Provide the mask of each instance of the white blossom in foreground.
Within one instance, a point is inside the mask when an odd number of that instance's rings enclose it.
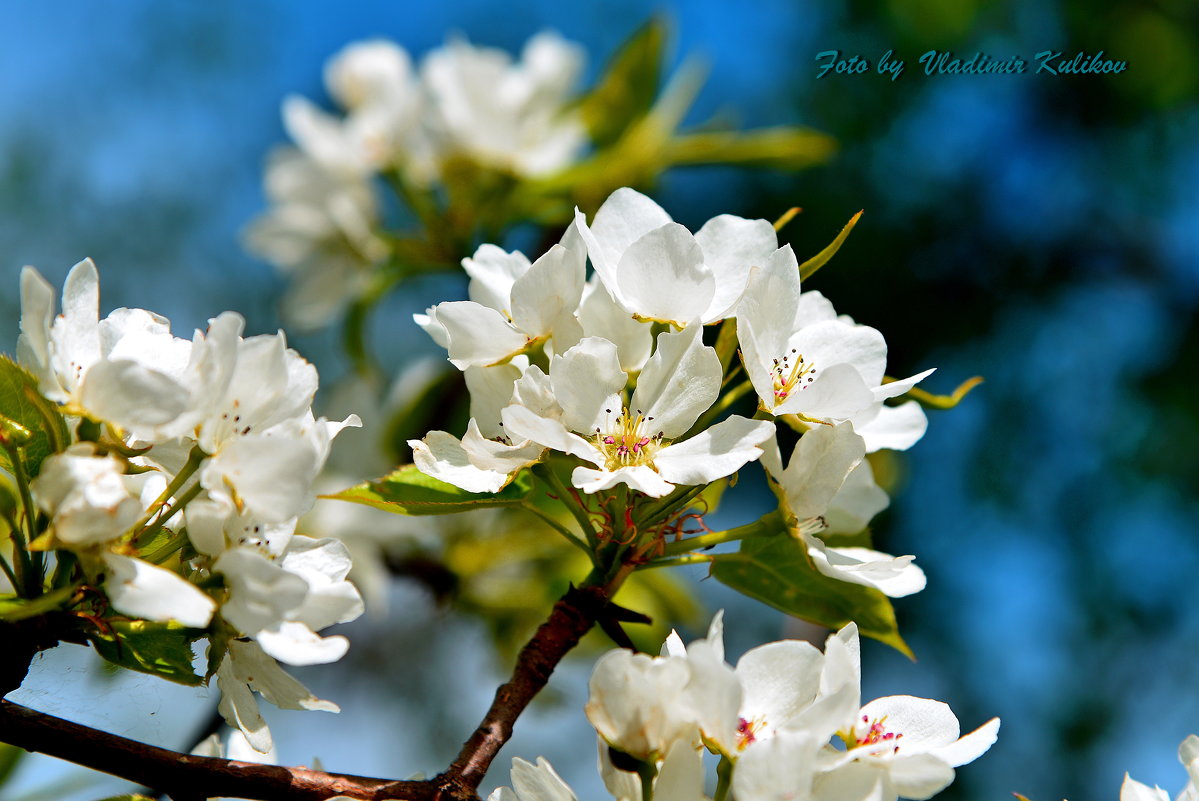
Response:
[[[1179,748],[1178,756],[1188,773],[1188,782],[1176,797],[1176,801],[1196,801],[1199,797],[1199,736],[1192,734],[1183,741]],[[1156,785],[1152,788],[1134,779],[1126,772],[1120,793],[1120,801],[1171,801],[1170,796],[1166,791]]]
[[[615,191],[601,206],[590,225],[578,209],[575,218],[597,275],[616,303],[636,319],[670,323],[680,327],[697,322],[705,324],[736,315],[735,308],[745,288],[752,267],[762,265],[777,248],[777,238],[773,226],[765,220],[749,220],[725,214],[711,219],[694,235],[677,223],[653,200],[627,187]]]
[[[850,478],[864,463],[865,447],[863,439],[855,433],[852,424],[844,423],[836,426],[818,425],[801,436],[785,470],[776,440],[772,439],[764,445],[763,466],[779,486],[783,508],[792,518],[792,535],[803,542],[813,563],[820,572],[832,578],[875,588],[892,597],[902,597],[922,590],[926,583],[924,572],[914,564],[914,556],[898,557],[863,547],[834,547],[826,545],[819,535],[826,527],[826,514],[835,513],[834,519],[843,525],[851,521],[862,521],[862,528],[880,507],[879,488],[862,484],[867,475],[860,473],[851,484]]]
[[[795,414],[806,420],[829,422],[853,421],[856,430],[865,440],[868,453],[882,448],[907,449],[923,435],[927,422],[923,412],[914,400],[897,407],[884,406],[884,401],[902,394],[931,373],[932,369],[899,381],[883,383],[887,352],[886,342],[879,331],[837,316],[830,303],[818,292],[801,293],[797,259],[788,245],[774,252],[751,277],[737,307],[738,335],[745,368],[764,409],[775,415]]]
[[[502,411],[503,430],[513,438],[530,440],[549,448],[576,456],[595,467],[577,466],[570,477],[574,485],[590,494],[622,483],[651,497],[662,497],[678,485],[706,484],[729,475],[760,456],[759,445],[772,435],[772,423],[733,416],[685,440],[677,441],[715,401],[719,393],[722,371],[714,350],[702,344],[699,325],[681,331],[659,334],[656,350],[639,377],[631,399],[626,402],[622,393],[629,377],[621,368],[615,344],[601,338],[587,338],[552,361],[549,377],[562,417],[540,415],[521,405],[511,405]]]
[[[469,288],[470,300],[444,302],[432,307],[423,315],[415,315],[415,321],[448,350],[450,362],[460,369],[498,364],[530,348],[553,340],[553,350],[562,351],[578,342],[582,335],[582,329],[575,315],[583,292],[586,252],[573,225],[567,231],[561,242],[532,263],[519,250],[509,253],[492,245],[482,245],[471,258],[463,259],[463,267],[471,278]]]

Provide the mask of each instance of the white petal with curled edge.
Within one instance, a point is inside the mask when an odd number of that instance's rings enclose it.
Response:
[[[729,475],[760,456],[762,451],[759,446],[771,436],[775,426],[769,421],[756,421],[738,416],[733,416],[685,441],[668,446],[654,455],[654,465],[663,478],[673,483],[691,485],[705,484]]]
[[[774,477],[781,482],[788,506],[795,517],[802,520],[823,515],[830,503],[842,487],[848,475],[864,456],[864,444],[851,425],[843,424],[837,426],[817,425],[800,437],[784,474]]]
[[[751,220],[727,214],[712,218],[694,235],[703,252],[705,264],[712,271],[716,283],[713,301],[704,315],[704,320],[714,320],[734,315],[733,310],[745,289],[751,267],[762,266],[778,247],[777,236],[772,224],[764,219]]]
[[[873,471],[869,462],[864,458],[849,474],[823,514],[827,526],[821,534],[855,534],[863,530],[873,517],[889,506],[889,496],[874,482]]]
[[[527,343],[527,336],[514,329],[501,312],[471,301],[452,301],[439,304],[435,308],[437,321],[447,332],[449,361],[461,370],[471,366],[486,366],[501,361],[524,348]]]
[[[661,765],[654,786],[654,801],[702,801],[705,797],[703,792],[704,776],[702,754],[684,740],[679,740],[672,745]]]
[[[581,250],[570,250],[560,245],[554,245],[531,266],[513,285],[511,313],[514,324],[529,336],[544,336],[550,334],[559,319],[572,316],[579,306],[585,277],[584,263]]]
[[[848,364],[855,368],[867,386],[874,388],[881,384],[885,371],[887,352],[886,341],[880,332],[868,326],[852,324],[839,320],[812,323],[801,328],[789,338],[788,348],[795,348],[809,364],[814,364],[818,370],[840,364]]]
[[[471,420],[461,442],[474,464],[483,469],[504,473],[510,477],[518,470],[539,461],[545,448],[539,444],[530,440],[520,441],[514,445],[485,438]]]
[[[232,487],[247,509],[268,523],[277,523],[301,515],[310,509],[314,500],[311,489],[318,467],[318,454],[309,442],[277,436],[250,434],[225,443],[217,454],[206,462],[200,473],[201,485],[215,497],[228,499],[228,487]]]
[[[956,742],[960,733],[959,722],[948,705],[939,701],[907,695],[898,695],[879,698],[863,706],[855,724],[855,731],[864,732],[869,729],[870,721],[885,719],[887,732],[903,733],[901,753],[923,753]],[[863,746],[865,750],[891,752],[891,743],[881,743],[877,746]]]
[[[64,400],[56,376],[51,368],[49,348],[51,321],[53,317],[55,293],[53,288],[37,270],[31,267],[23,267],[20,279],[21,308],[20,331],[17,348],[18,361],[32,372],[38,379],[41,391],[53,400]]]
[[[177,621],[186,627],[202,628],[208,625],[216,608],[215,601],[185,579],[173,572],[141,560],[112,553],[104,553],[102,557],[108,572],[104,587],[113,608],[127,615],[157,622]]]
[[[512,405],[501,411],[505,429],[512,438],[518,440],[530,440],[548,448],[571,454],[597,465],[605,461],[604,454],[588,441],[566,429],[560,421],[540,417],[522,406]]]
[[[912,400],[894,407],[879,404],[874,411],[854,416],[855,429],[865,440],[867,452],[871,453],[881,449],[906,450],[922,438],[927,429],[927,418],[923,409],[917,401]]]
[[[430,307],[425,314],[413,314],[413,321],[433,339],[436,344],[448,350],[449,346],[449,335],[444,326],[437,319],[436,307]]]
[[[338,660],[347,652],[349,645],[348,639],[340,635],[321,637],[305,624],[298,622],[289,621],[279,623],[272,627],[258,632],[255,638],[264,651],[270,656],[284,663],[296,666],[301,666],[330,663]]]
[[[702,342],[702,326],[693,324],[678,332],[658,334],[657,348],[640,375],[631,402],[632,411],[653,419],[648,424],[651,433],[661,432],[668,440],[683,435],[718,397],[723,372],[716,351]]]
[[[511,298],[514,283],[530,269],[529,259],[518,251],[508,252],[493,244],[482,244],[473,256],[462,259],[462,266],[470,277],[468,295],[470,300],[504,313],[509,313],[512,307]]]
[[[762,262],[748,271],[744,292],[737,304],[737,318],[751,317],[757,330],[763,335],[762,344],[770,358],[781,357],[788,340],[806,321],[799,317],[797,309],[802,299],[797,259],[790,245],[785,245],[767,256]]]
[[[575,220],[593,265],[602,282],[619,301],[619,295],[616,289],[616,268],[622,254],[634,242],[651,231],[671,222],[671,217],[656,203],[645,195],[627,187],[618,189],[607,198],[596,214],[592,226],[588,227],[585,216],[576,208]]]
[[[933,749],[931,753],[946,762],[952,767],[956,767],[970,763],[982,755],[996,742],[1000,724],[1000,718],[993,718],[968,734],[964,735],[952,743]]]
[[[235,547],[223,553],[213,566],[213,571],[225,575],[229,596],[222,606],[221,615],[246,635],[253,636],[261,630],[281,622],[302,605],[308,592],[307,582],[301,577],[290,572],[252,547]]]
[[[229,655],[236,668],[235,676],[261,694],[266,700],[282,709],[302,709],[319,711],[340,712],[337,704],[316,697],[301,683],[282,669],[275,660],[267,655],[257,643],[234,640],[229,642]]]
[[[651,497],[663,497],[674,489],[674,485],[665,480],[650,467],[641,465],[626,467],[622,467],[612,471],[588,468],[583,466],[576,467],[571,474],[572,485],[589,494],[614,487],[622,482],[631,488]]]
[[[576,801],[576,797],[571,789],[554,770],[548,761],[543,757],[538,757],[536,765],[519,758],[514,758],[511,774],[513,787],[521,801]]]
[[[1147,785],[1135,780],[1126,772],[1120,791],[1119,801],[1171,801],[1169,794],[1164,790],[1156,785],[1151,788]]]
[[[693,642],[687,649],[687,658],[691,671],[691,677],[687,687],[691,707],[705,738],[719,745],[724,752],[731,755],[736,753],[737,745],[738,714],[742,706],[743,691],[738,675],[723,659],[711,642],[705,639]]]
[[[217,669],[217,684],[221,694],[218,710],[228,725],[242,732],[253,749],[261,753],[267,753],[273,749],[273,740],[269,729],[259,710],[254,694],[245,681],[238,676],[238,671],[231,658],[226,657]]]
[[[464,448],[461,441],[447,432],[434,430],[428,433],[423,440],[409,440],[408,444],[413,450],[413,462],[422,473],[470,492],[498,492],[510,479],[507,473],[480,467],[474,464],[470,454]]]
[[[885,383],[872,389],[877,400],[883,400],[903,394],[934,372],[936,368],[932,368],[907,378]]]
[[[549,375],[554,395],[563,412],[562,422],[570,430],[591,434],[601,419],[606,419],[605,409],[612,408],[612,396],[622,391],[628,376],[621,370],[616,345],[601,337],[588,337],[552,360]]]
[[[808,547],[808,553],[819,572],[832,578],[877,589],[890,597],[903,597],[921,591],[926,585],[925,573],[913,562],[915,557],[910,555],[897,557],[867,548],[849,547],[840,548],[827,546],[815,536],[804,533],[803,538]]]
[[[703,252],[686,227],[671,223],[648,233],[626,249],[617,266],[616,277],[619,289],[616,299],[630,312],[642,318],[666,322],[681,327],[692,321],[701,319],[710,306],[715,290],[715,278],[703,263]]]

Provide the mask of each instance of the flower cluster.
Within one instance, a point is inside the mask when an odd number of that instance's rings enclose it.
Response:
[[[923,435],[927,419],[916,401],[887,405],[933,371],[897,381],[885,380],[886,344],[880,332],[839,315],[818,291],[800,292],[800,266],[790,246],[780,247],[772,224],[722,214],[692,234],[649,198],[627,187],[612,194],[589,223],[581,212],[556,245],[532,263],[523,254],[485,245],[462,263],[470,277],[469,300],[439,303],[415,318],[463,373],[471,396],[471,419],[462,437],[438,430],[411,442],[416,466],[428,475],[471,492],[499,492],[522,470],[559,454],[568,457],[571,484],[589,496],[624,486],[635,492],[631,504],[718,481],[761,458],[794,532],[821,573],[900,596],[922,589],[925,578],[909,557],[896,558],[864,547],[829,547],[817,534],[858,533],[888,504],[864,455],[883,448],[905,449]],[[802,434],[785,469],[775,433],[778,423]],[[757,393],[756,418],[723,414],[740,396]],[[713,344],[704,344],[705,326],[722,323]]]
[[[102,589],[105,604],[129,618],[209,630],[209,665],[224,695],[220,709],[258,751],[269,750],[271,739],[252,692],[284,708],[337,709],[316,698],[275,663],[302,665],[338,660],[349,645],[343,636],[321,637],[318,630],[361,615],[363,601],[346,579],[351,561],[343,543],[296,535],[296,519],[313,505],[313,483],[339,430],[360,424],[354,415],[339,423],[315,418],[310,408],[318,381],[315,368],[287,347],[283,334],[243,337],[243,318],[224,312],[190,340],[172,336],[167,319],[143,309],[118,309],[100,320],[97,270],[89,259],[73,267],[64,285],[61,315],[54,315],[54,290],[32,267],[22,272],[22,314],[18,358],[36,378],[40,393],[72,421],[72,443],[46,458],[29,489],[46,522],[40,545],[76,559],[80,584]]]
[[[505,52],[455,39],[426,55],[417,69],[403,47],[382,39],[352,43],[326,63],[325,86],[341,113],[329,113],[299,95],[287,98],[283,106],[284,125],[295,145],[278,149],[269,160],[264,184],[272,208],[249,229],[250,248],[296,278],[285,306],[299,325],[316,326],[328,320],[347,299],[359,293],[370,276],[365,268],[388,257],[388,245],[380,235],[380,204],[373,182],[382,176],[418,195],[432,185],[444,183],[457,166],[466,163],[527,179],[559,171],[576,161],[588,139],[579,113],[568,104],[584,62],[581,48],[548,31],[529,40],[518,62]]]
[[[587,715],[599,735],[601,773],[607,787],[616,799],[703,798],[704,777],[703,747],[721,758],[717,797],[749,801],[772,799],[831,801],[926,799],[943,790],[954,778],[954,769],[979,757],[996,741],[1000,721],[995,718],[962,737],[955,715],[942,702],[909,696],[889,696],[861,705],[858,633],[853,623],[829,637],[823,653],[804,641],[782,640],[751,649],[732,667],[724,661],[722,615],[715,616],[707,638],[686,645],[673,633],[657,658],[616,649],[599,659],[591,679]],[[572,798],[573,794],[543,759],[536,766],[514,759],[512,779],[518,801]],[[508,801],[514,792],[504,787],[492,794],[491,801]],[[643,782],[652,782],[652,793],[643,793]]]

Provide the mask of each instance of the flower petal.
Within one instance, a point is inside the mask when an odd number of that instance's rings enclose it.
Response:
[[[716,351],[702,342],[702,326],[691,325],[679,332],[658,334],[657,348],[640,375],[631,402],[631,410],[653,420],[649,428],[654,433],[660,432],[668,439],[676,438],[688,431],[702,413],[709,408],[719,395],[722,370]]]
[[[620,368],[616,346],[608,340],[597,337],[588,337],[552,360],[550,368],[550,379],[554,395],[563,412],[562,421],[569,430],[594,434],[594,428],[607,418],[606,409],[612,409],[612,413],[618,412],[619,408],[613,408],[613,395],[622,391],[628,378]]]
[[[571,474],[572,485],[590,494],[600,490],[609,489],[621,483],[627,484],[631,488],[651,497],[659,498],[669,494],[675,487],[650,467],[641,465],[622,467],[613,471],[589,468],[582,466],[576,467]]]
[[[711,304],[715,290],[715,278],[703,262],[703,252],[689,231],[682,225],[670,223],[645,234],[625,250],[616,268],[617,291],[613,294],[626,309],[642,318],[671,323],[681,327],[703,316]]]
[[[752,267],[763,265],[778,247],[777,236],[772,223],[762,219],[752,220],[726,214],[711,218],[694,236],[702,250],[705,263],[715,277],[715,290],[712,302],[704,316],[705,321],[731,316],[735,306],[743,293]]]
[[[106,553],[101,556],[109,573],[105,582],[105,591],[113,608],[127,615],[156,622],[177,621],[186,627],[202,628],[208,625],[216,608],[215,601],[181,576],[173,572],[141,560],[112,553]]]
[[[759,446],[772,435],[775,426],[769,421],[756,421],[738,416],[733,416],[685,441],[668,446],[654,455],[654,464],[663,478],[673,483],[691,485],[706,484],[729,475],[760,456],[762,452]]]

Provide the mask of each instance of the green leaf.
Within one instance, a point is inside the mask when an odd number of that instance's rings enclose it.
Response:
[[[718,164],[791,170],[807,168],[827,161],[836,149],[836,141],[828,135],[808,128],[780,126],[743,132],[731,131],[714,131],[686,134],[673,138],[667,152],[667,159],[674,165],[705,164]]]
[[[657,93],[661,71],[663,46],[666,34],[664,21],[656,16],[631,35],[613,57],[598,84],[579,102],[579,109],[593,141],[599,148],[618,140],[631,125],[649,111]]]
[[[29,435],[27,442],[16,442],[23,450],[26,473],[30,479],[36,476],[44,459],[49,455],[63,449],[70,440],[64,419],[57,406],[39,395],[37,378],[6,356],[0,354],[0,428],[13,429],[12,434],[24,429]],[[0,447],[0,468],[12,471],[13,467],[7,450]]]
[[[737,553],[718,556],[713,563],[712,574],[718,581],[748,596],[801,619],[836,629],[852,621],[856,622],[861,633],[888,644],[914,660],[912,652],[899,634],[893,608],[888,597],[875,589],[830,578],[817,571],[802,545],[783,529],[780,519],[780,531],[776,535],[743,539]]]
[[[496,493],[472,493],[431,477],[419,471],[415,465],[407,465],[382,478],[352,487],[341,492],[323,497],[359,503],[394,513],[408,515],[442,515],[483,508],[519,505],[532,490],[532,478],[523,470],[511,483]]]
[[[23,756],[29,753],[22,749],[12,745],[0,743],[0,787],[4,784],[10,776]]]
[[[832,242],[816,255],[801,264],[799,268],[801,280],[806,280],[831,259],[838,251],[861,217],[863,210],[855,214]]]
[[[105,629],[95,629],[88,632],[88,636],[99,654],[111,663],[133,670],[151,674],[185,685],[196,686],[203,682],[203,678],[194,672],[192,643],[206,634],[203,630],[185,627],[175,622],[159,623],[144,621],[107,620]]]

